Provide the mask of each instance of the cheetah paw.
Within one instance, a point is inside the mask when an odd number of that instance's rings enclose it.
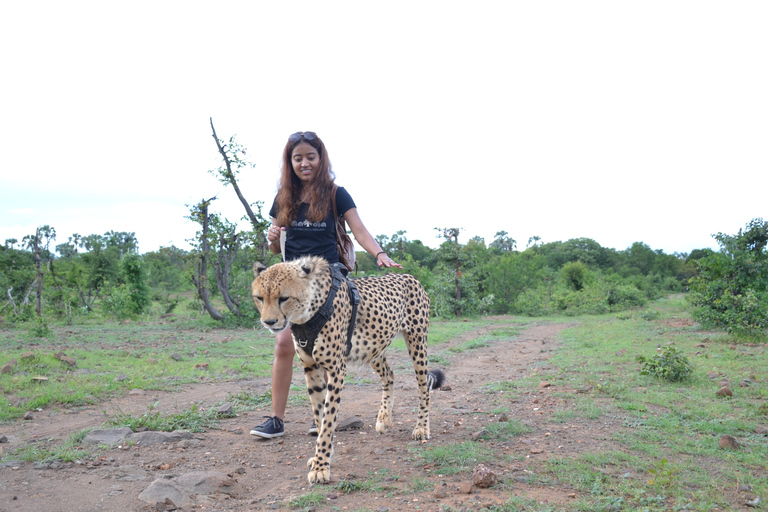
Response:
[[[417,427],[413,430],[412,437],[415,440],[428,440],[430,437],[430,432],[428,428]]]

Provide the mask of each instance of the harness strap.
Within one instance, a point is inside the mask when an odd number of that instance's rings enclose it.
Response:
[[[312,354],[314,344],[320,331],[333,315],[333,302],[343,280],[346,279],[348,292],[352,306],[352,313],[347,335],[345,357],[351,352],[351,340],[355,325],[357,309],[360,299],[357,287],[343,275],[342,271],[335,265],[330,266],[332,281],[331,288],[325,302],[312,317],[305,324],[292,324],[291,329],[294,336],[299,345],[308,355]]]

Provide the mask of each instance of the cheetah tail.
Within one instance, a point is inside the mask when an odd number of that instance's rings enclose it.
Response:
[[[430,391],[434,389],[438,389],[445,383],[446,377],[442,370],[436,369],[438,370],[430,370],[428,374],[428,388]]]

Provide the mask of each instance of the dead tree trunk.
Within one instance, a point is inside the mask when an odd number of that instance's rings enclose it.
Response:
[[[208,205],[214,198],[210,199],[201,201],[198,207],[203,229],[202,234],[200,259],[197,269],[197,275],[193,274],[193,281],[196,287],[201,301],[205,309],[214,320],[223,320],[224,316],[211,304],[208,292],[208,261],[209,249],[207,237],[209,228]]]
[[[222,233],[219,240],[218,260],[217,269],[217,285],[227,307],[237,316],[242,316],[239,307],[239,302],[231,296],[229,289],[231,268],[237,255],[239,249],[240,239],[239,235],[235,234],[229,237]]]

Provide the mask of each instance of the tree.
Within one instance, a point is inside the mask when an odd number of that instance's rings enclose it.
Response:
[[[507,236],[509,234],[505,231],[498,231],[494,236],[494,241],[490,244],[490,248],[494,249],[503,253],[515,251],[517,243],[515,240]]]
[[[33,251],[35,259],[35,264],[37,271],[36,278],[36,313],[38,317],[42,317],[43,271],[42,273],[43,262],[43,258],[52,259],[52,255],[48,249],[50,244],[56,237],[55,229],[47,225],[36,228],[35,235],[28,235],[24,237],[22,242],[24,246]]]
[[[740,229],[736,236],[720,233],[713,235],[720,247],[720,252],[696,260],[698,274],[690,280],[691,293],[689,299],[694,307],[693,314],[696,319],[704,323],[723,328],[732,334],[752,336],[765,334],[768,327],[768,252],[766,248],[768,241],[768,223],[761,218],[756,218],[749,222],[744,230]]]

